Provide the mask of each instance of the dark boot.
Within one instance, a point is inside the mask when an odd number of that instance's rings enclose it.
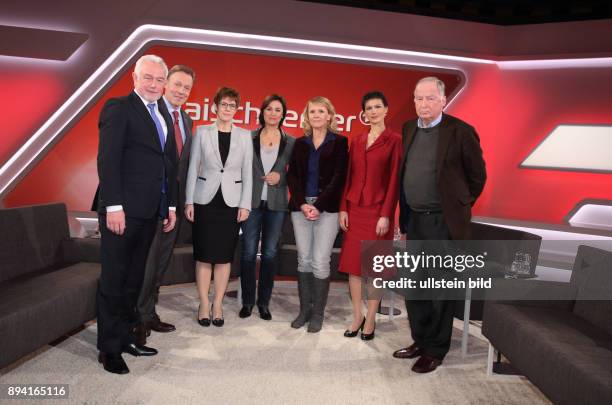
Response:
[[[330,279],[329,277],[325,279],[320,279],[314,278],[313,289],[313,303],[312,316],[308,328],[308,332],[312,333],[316,333],[320,331],[322,327],[325,309],[329,291]]]
[[[300,311],[298,316],[291,324],[291,328],[300,328],[306,324],[310,319],[312,314],[313,282],[314,277],[312,273],[298,272],[298,289],[300,305]]]

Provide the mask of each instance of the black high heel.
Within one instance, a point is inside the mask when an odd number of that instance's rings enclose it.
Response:
[[[200,319],[199,316],[200,306],[199,304],[197,316],[196,314],[197,321],[199,324],[200,325],[204,327],[209,327],[211,323],[211,322],[210,318],[206,318]]]
[[[221,318],[215,318],[212,320],[212,324],[217,327],[222,327],[224,324],[224,319],[222,314]],[[211,304],[211,316],[213,311],[213,306]]]
[[[360,330],[362,331],[364,327],[365,323],[365,317],[364,317],[360,326],[357,330],[353,331],[351,331],[347,329],[344,333],[344,337],[351,338],[356,337],[358,333]]]
[[[367,334],[363,333],[363,329],[362,327],[361,340],[367,341],[372,340],[373,340],[375,336],[375,326],[377,325],[374,325],[374,327],[371,333]],[[364,322],[365,324],[365,320],[364,318]]]

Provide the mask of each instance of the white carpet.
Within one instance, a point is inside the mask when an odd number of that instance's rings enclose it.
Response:
[[[349,339],[342,336],[352,317],[345,284],[332,284],[323,329],[319,334],[306,334],[306,328],[295,330],[288,325],[298,311],[296,283],[278,282],[275,288],[270,308],[274,320],[267,322],[259,319],[256,308],[249,319],[238,319],[239,306],[235,299],[226,298],[224,306],[225,326],[203,328],[196,323],[197,293],[194,285],[163,287],[158,310],[162,319],[177,325],[177,331],[166,334],[153,333],[147,344],[160,350],[159,355],[147,358],[124,357],[131,371],[128,375],[119,376],[105,372],[96,360],[96,329],[94,324],[54,346],[49,346],[1,372],[0,383],[21,383],[69,383],[70,399],[45,401],[54,404],[309,404],[549,404],[542,393],[523,377],[511,376],[485,376],[487,342],[471,336],[468,357],[462,358],[460,352],[461,330],[454,329],[451,350],[441,367],[433,373],[422,375],[411,372],[410,368],[414,360],[393,359],[392,352],[411,343],[405,311],[391,323],[385,316],[378,320],[375,340],[366,343],[358,338]],[[42,401],[22,401],[28,405]],[[11,400],[2,403],[14,404],[19,402]]]

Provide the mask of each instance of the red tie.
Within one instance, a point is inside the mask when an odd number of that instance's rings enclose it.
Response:
[[[178,156],[180,157],[182,152],[183,146],[183,142],[182,133],[180,128],[179,121],[178,111],[174,109],[173,113],[174,121],[174,127],[175,139],[177,147]]]

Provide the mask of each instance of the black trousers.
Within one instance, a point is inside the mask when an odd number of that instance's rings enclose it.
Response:
[[[455,301],[443,299],[441,291],[441,299],[433,300],[405,300],[413,342],[422,347],[425,354],[442,360],[448,352],[450,348]],[[423,213],[411,211],[406,225],[407,239],[412,240],[450,240],[450,233],[441,213]]]
[[[106,215],[99,215],[99,219],[101,238],[101,264],[102,269],[97,292],[97,315],[98,337],[97,347],[102,352],[110,354],[120,354],[124,346],[133,342],[132,329],[139,320],[136,306],[142,283],[148,251],[155,233],[157,217],[149,219],[132,218],[126,217],[126,229],[123,235],[113,234],[106,226]]]
[[[183,215],[177,209],[177,219],[176,224],[172,231],[168,232],[163,232],[163,222],[160,218],[156,226],[155,235],[151,244],[147,258],[141,291],[139,295],[137,307],[141,322],[149,322],[153,320],[156,315],[155,308],[155,297],[157,290],[161,284],[162,279],[169,266],[173,251],[182,228],[191,226]]]

